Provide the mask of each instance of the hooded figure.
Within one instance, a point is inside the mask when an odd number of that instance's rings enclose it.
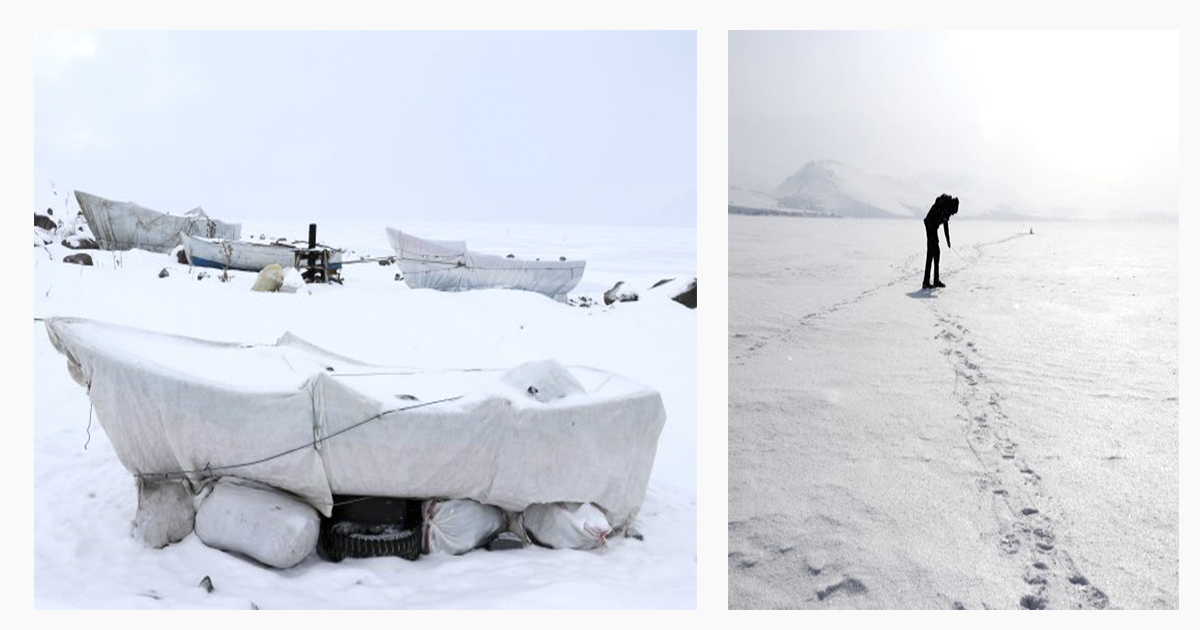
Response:
[[[947,247],[951,247],[948,225],[949,218],[958,212],[959,200],[946,194],[942,194],[937,198],[924,220],[927,242],[927,254],[925,264],[925,270],[922,288],[941,287],[945,286],[939,279],[940,250],[937,232],[939,226],[944,226]],[[931,285],[930,281],[930,272],[931,262],[935,279]]]

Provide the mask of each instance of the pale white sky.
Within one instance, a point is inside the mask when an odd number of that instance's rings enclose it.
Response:
[[[213,217],[234,221],[253,218],[385,217],[395,221],[418,220],[695,226],[696,220],[696,40],[694,32],[176,32],[122,33],[38,32],[35,37],[35,200],[40,208],[52,203],[49,183],[178,213],[200,204]]]
[[[810,160],[835,159],[869,172],[905,179],[973,182],[969,190],[986,190],[987,201],[1057,216],[1105,217],[1152,213],[1178,214],[1179,160],[1179,41],[1177,32],[729,32],[730,184],[768,192]]]

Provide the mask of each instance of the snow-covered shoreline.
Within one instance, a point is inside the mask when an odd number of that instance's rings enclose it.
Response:
[[[430,238],[466,238],[474,249],[521,256],[573,254],[589,260],[583,281],[574,294],[591,296],[601,307],[575,308],[532,293],[496,290],[452,294],[410,289],[395,280],[396,266],[373,263],[347,266],[345,286],[308,286],[293,294],[251,293],[254,274],[233,271],[227,284],[158,253],[92,251],[95,267],[64,264],[61,257],[72,252],[58,246],[34,251],[34,318],[74,315],[197,338],[271,344],[287,331],[343,355],[381,364],[438,367],[509,367],[525,361],[553,358],[566,365],[592,366],[629,376],[660,391],[668,414],[637,526],[646,540],[618,539],[602,552],[555,551],[531,548],[516,552],[475,552],[459,557],[425,556],[415,563],[389,558],[324,563],[314,555],[292,569],[280,572],[205,546],[193,537],[160,550],[145,549],[130,533],[137,496],[132,476],[121,466],[98,423],[89,421],[87,393],[69,378],[65,360],[51,347],[41,323],[34,321],[34,596],[38,608],[442,608],[695,608],[696,597],[696,312],[646,289],[656,280],[695,274],[695,230],[553,226],[467,226],[420,224]],[[371,257],[390,253],[382,223],[319,222],[319,239]],[[641,301],[604,307],[599,294],[620,279],[643,291]],[[293,236],[307,225],[245,224],[243,235]],[[211,594],[196,585],[207,574],[216,588]]]

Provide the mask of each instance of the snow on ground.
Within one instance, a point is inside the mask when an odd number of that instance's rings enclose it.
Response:
[[[411,289],[395,280],[396,266],[373,263],[346,266],[344,286],[308,285],[295,294],[250,292],[256,274],[232,271],[229,283],[218,282],[219,271],[191,269],[160,253],[90,251],[97,266],[83,267],[60,262],[71,250],[34,248],[34,317],[72,315],[213,340],[270,344],[289,331],[332,352],[378,364],[437,367],[506,367],[551,357],[564,364],[596,367],[636,379],[661,391],[667,414],[647,495],[636,524],[646,540],[617,539],[600,552],[529,549],[503,552],[477,551],[458,557],[426,556],[412,563],[395,558],[349,559],[335,565],[312,556],[292,569],[280,571],[204,546],[193,536],[160,550],[147,549],[131,536],[137,496],[133,477],[122,467],[97,421],[90,419],[87,393],[68,376],[65,359],[51,347],[42,324],[34,321],[34,595],[38,608],[608,608],[695,608],[696,600],[696,313],[647,288],[660,279],[696,274],[695,230],[577,226],[389,224],[424,238],[466,240],[470,248],[489,253],[588,259],[584,279],[571,296],[590,295],[601,307],[573,308],[535,293],[502,290],[450,293]],[[318,240],[353,250],[352,256],[389,257],[384,223],[321,222]],[[247,224],[242,236],[305,238],[308,225]],[[620,279],[641,291],[641,301],[604,307],[600,295]],[[197,585],[207,575],[216,586],[211,595]]]
[[[951,222],[952,250],[942,245],[942,277],[948,287],[931,294],[919,290],[924,259],[924,230],[919,221],[808,219],[730,216],[729,570],[730,608],[1178,608],[1178,233],[1176,225],[1034,224],[991,222]]]

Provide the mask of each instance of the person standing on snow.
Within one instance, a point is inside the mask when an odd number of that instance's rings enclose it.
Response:
[[[948,225],[949,218],[958,212],[959,199],[943,194],[937,198],[924,220],[925,229],[927,238],[927,252],[922,289],[946,286],[940,281],[939,274],[940,252],[937,230],[939,226],[944,226],[947,243],[947,247],[951,247]],[[931,262],[933,266],[934,280],[932,286],[930,282],[930,270]]]

